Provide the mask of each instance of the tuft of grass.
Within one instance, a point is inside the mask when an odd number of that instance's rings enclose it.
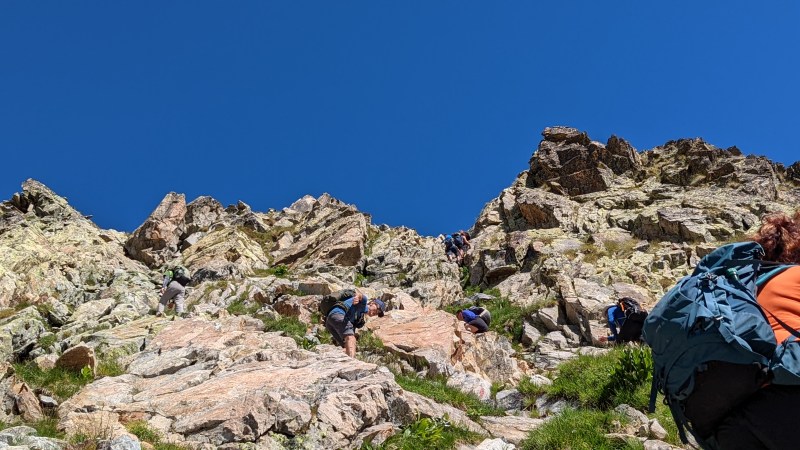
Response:
[[[98,376],[105,377],[112,377],[121,375],[125,373],[125,371],[122,365],[119,361],[120,357],[118,354],[111,354],[99,360],[96,370]]]
[[[524,409],[531,409],[539,397],[547,392],[547,386],[542,386],[532,383],[530,377],[524,376],[520,381],[517,387],[517,389],[523,397]]]
[[[240,297],[233,301],[226,309],[231,315],[254,315],[258,310],[261,306],[256,302],[252,302],[248,300],[250,299]]]
[[[57,439],[62,439],[65,435],[64,433],[58,430],[58,417],[46,417],[30,425],[36,430],[36,435],[42,437]]]
[[[56,343],[57,339],[55,334],[45,334],[39,337],[38,346],[41,348],[46,349],[50,347]]]
[[[280,316],[278,319],[274,319],[265,317],[260,317],[265,326],[265,331],[270,332],[283,331],[285,335],[291,337],[302,347],[306,349],[313,348],[314,344],[305,339],[308,330],[307,325],[295,317]]]
[[[455,448],[457,443],[477,444],[484,439],[482,435],[457,427],[450,423],[447,417],[441,418],[429,418],[419,418],[414,422],[404,427],[402,431],[390,437],[381,445],[375,446],[367,442],[362,445],[361,450],[416,450],[420,449],[433,450],[447,450]]]
[[[41,369],[34,363],[30,361],[25,363],[16,363],[13,365],[15,373],[24,381],[34,389],[44,389],[52,393],[60,400],[64,400],[72,396],[92,380],[91,370],[87,371],[83,370],[79,372],[69,370],[61,368],[56,368],[45,370]]]
[[[499,416],[504,415],[504,411],[489,404],[484,402],[474,395],[463,392],[446,384],[446,378],[442,377],[438,378],[422,378],[417,376],[400,374],[395,374],[395,381],[405,390],[414,392],[434,400],[439,403],[446,403],[464,411],[472,418],[476,418],[480,416]]]
[[[125,425],[127,430],[132,434],[136,436],[140,441],[148,443],[156,450],[184,450],[185,447],[176,444],[165,442],[163,442],[163,436],[159,431],[154,429],[144,420],[137,420],[128,423]]]
[[[603,411],[588,409],[567,409],[532,431],[520,446],[523,450],[556,449],[587,450],[619,450],[623,449],[636,450],[643,450],[643,445],[637,439],[632,439],[623,443],[606,438],[605,434],[614,431],[614,421],[625,423],[626,419],[623,415],[610,411]]]

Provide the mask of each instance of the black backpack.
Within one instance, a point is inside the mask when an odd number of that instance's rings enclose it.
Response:
[[[478,306],[472,306],[467,309],[473,312],[477,315],[485,322],[488,327],[491,322],[491,315],[488,309]]]
[[[355,296],[355,289],[344,289],[324,296],[323,297],[319,304],[319,311],[323,318],[327,317],[330,312],[333,308],[338,306],[346,313],[348,309],[343,302],[348,299]]]
[[[623,310],[625,316],[625,320],[620,328],[616,341],[617,343],[634,342],[641,340],[643,324],[648,314],[646,310],[642,307],[638,301],[629,297],[621,298],[618,304]]]
[[[463,247],[464,246],[464,242],[463,238],[464,237],[459,234],[455,234],[454,236],[453,234],[453,239],[454,243],[459,249]]]
[[[182,266],[175,266],[171,271],[171,275],[170,279],[173,281],[176,281],[183,286],[185,286],[191,282],[191,277],[189,273],[188,269]]]

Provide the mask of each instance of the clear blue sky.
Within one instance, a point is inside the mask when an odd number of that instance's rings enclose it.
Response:
[[[699,136],[720,147],[732,146],[788,164],[798,159],[797,136],[800,119],[800,3],[792,1],[537,1],[479,2],[469,1],[397,2],[371,1],[260,1],[208,2],[4,1],[0,7],[0,145],[2,160],[0,199],[8,199],[29,176],[46,184],[102,227],[130,231],[142,223],[168,191],[184,192],[189,200],[208,194],[226,205],[242,199],[258,211],[286,207],[302,195],[328,193],[373,215],[373,222],[410,226],[429,236],[471,226],[482,208],[525,169],[545,126],[569,124],[602,141],[616,133],[642,151],[676,138]]]

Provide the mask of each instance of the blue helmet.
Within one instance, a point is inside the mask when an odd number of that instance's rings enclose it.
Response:
[[[452,239],[452,236],[448,234],[445,238],[448,239]]]

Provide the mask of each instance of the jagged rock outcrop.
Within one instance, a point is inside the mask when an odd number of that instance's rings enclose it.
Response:
[[[142,419],[173,442],[190,442],[212,448],[231,443],[268,443],[276,436],[291,437],[301,436],[315,448],[347,448],[366,429],[382,423],[406,423],[417,415],[444,414],[442,409],[400,389],[386,368],[348,358],[339,348],[321,345],[313,352],[299,349],[294,340],[272,333],[264,333],[261,321],[240,317],[212,321],[186,320],[169,323],[130,363],[126,375],[99,379],[60,406],[61,425],[69,432],[78,430],[93,420],[106,420],[114,424],[126,418]],[[445,409],[454,422],[473,430],[483,430],[455,408]]]
[[[605,145],[592,141],[585,133],[568,127],[545,128],[542,141],[530,160],[530,169],[519,175],[516,181],[485,206],[473,229],[473,263],[470,267],[470,283],[497,289],[522,306],[557,298],[560,324],[556,327],[537,317],[540,327],[560,334],[569,344],[576,335],[579,342],[596,343],[603,331],[599,321],[603,305],[632,290],[645,305],[653,304],[678,278],[686,274],[697,260],[721,242],[736,239],[759,224],[760,216],[771,211],[791,212],[797,205],[798,184],[793,171],[762,157],[745,156],[735,147],[723,151],[699,139],[683,139],[640,153],[622,139],[612,136]]]

